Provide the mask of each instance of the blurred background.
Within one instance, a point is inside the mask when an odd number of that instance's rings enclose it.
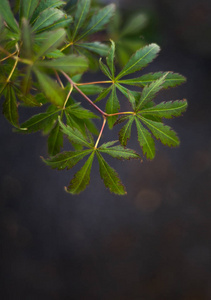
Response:
[[[168,124],[176,130],[181,140],[181,147],[174,149],[169,149],[157,142],[157,156],[151,163],[144,160],[142,164],[135,162],[110,161],[127,187],[128,194],[124,197],[112,195],[104,187],[95,164],[92,171],[91,183],[87,190],[79,196],[72,196],[64,191],[63,186],[67,185],[73,174],[72,170],[59,172],[49,168],[42,163],[40,156],[46,157],[46,138],[39,134],[21,135],[12,132],[10,124],[2,117],[0,121],[1,152],[0,203],[0,236],[1,246],[0,265],[2,277],[0,281],[1,299],[46,300],[62,299],[143,300],[211,300],[211,154],[211,124],[210,120],[211,96],[211,3],[207,0],[185,0],[181,1],[159,0],[120,0],[116,2],[119,8],[118,16],[114,17],[115,27],[109,34],[119,43],[119,65],[134,47],[153,42],[157,43],[162,47],[161,55],[143,72],[170,71],[178,72],[187,77],[187,84],[162,92],[159,99],[163,101],[188,98],[189,108],[182,118],[170,120]],[[136,18],[138,24],[134,36],[121,31],[125,24]],[[135,131],[129,145],[138,150]],[[108,129],[103,136],[111,135]]]

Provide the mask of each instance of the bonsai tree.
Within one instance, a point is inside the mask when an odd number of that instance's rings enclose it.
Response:
[[[54,0],[19,0],[12,10],[8,0],[0,0],[0,94],[3,101],[3,113],[5,117],[11,124],[16,132],[26,134],[41,131],[48,137],[47,141],[49,158],[41,158],[51,168],[60,170],[73,168],[78,162],[84,159],[84,166],[76,173],[66,189],[69,193],[78,194],[86,188],[90,181],[90,172],[95,156],[99,164],[100,175],[105,185],[112,193],[123,195],[126,191],[116,172],[106,161],[104,157],[109,155],[117,159],[139,159],[143,156],[150,160],[154,159],[156,150],[154,139],[158,139],[165,145],[172,147],[179,146],[179,139],[175,131],[168,126],[164,124],[164,120],[179,116],[187,109],[187,100],[179,100],[156,103],[154,99],[159,91],[165,89],[176,86],[186,81],[181,74],[170,72],[160,72],[144,74],[137,77],[136,72],[141,70],[154,60],[160,51],[160,47],[156,44],[151,44],[138,49],[118,73],[115,69],[115,44],[112,40],[100,41],[98,32],[104,30],[115,14],[115,4],[100,7],[90,0],[80,0],[75,4],[71,2],[66,5],[64,1]],[[105,80],[90,82],[84,82],[83,77],[84,72],[88,72],[97,66],[104,75]],[[131,130],[136,130],[137,138],[140,148],[140,154],[126,147],[131,135]],[[115,126],[120,126],[119,137],[108,141],[103,133],[106,125],[111,129]],[[19,113],[29,107],[35,107],[37,112],[23,123],[19,124]],[[70,145],[70,150],[63,151],[63,138],[68,138]],[[127,111],[122,111],[120,101],[127,101],[128,107]],[[90,103],[90,110],[83,107],[85,102]],[[102,121],[99,129],[96,125],[100,123],[98,119]],[[36,109],[40,107],[40,114]]]

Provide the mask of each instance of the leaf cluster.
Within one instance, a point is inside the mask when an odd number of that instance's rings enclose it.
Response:
[[[179,85],[187,80],[181,75],[171,72],[162,72],[150,73],[137,77],[136,72],[141,70],[156,58],[160,50],[158,45],[152,44],[139,48],[129,59],[117,75],[115,65],[116,45],[114,41],[104,43],[100,40],[95,40],[96,33],[105,29],[106,25],[111,21],[115,11],[115,6],[111,4],[104,7],[99,7],[89,0],[79,0],[76,5],[65,5],[65,1],[53,0],[21,0],[17,2],[17,14],[12,11],[8,0],[1,0],[0,5],[0,95],[3,100],[3,113],[6,119],[10,122],[17,132],[25,134],[39,131],[48,136],[48,150],[49,158],[42,160],[49,166],[57,170],[70,169],[86,158],[84,165],[74,176],[66,190],[73,194],[78,194],[89,185],[91,168],[95,157],[97,157],[100,175],[106,187],[113,193],[121,195],[127,193],[116,172],[105,160],[104,155],[108,155],[117,159],[142,159],[135,151],[126,147],[131,135],[133,123],[136,128],[138,141],[142,150],[142,154],[148,159],[153,159],[155,155],[155,139],[159,140],[165,145],[174,147],[179,145],[179,138],[174,130],[163,123],[164,119],[180,116],[187,109],[187,100],[180,100],[163,102],[156,104],[155,99],[159,91]],[[104,129],[107,124],[110,129],[115,125],[122,125],[119,134],[119,146],[116,140],[101,144]],[[102,81],[83,82],[83,73],[90,70],[97,64],[107,79]],[[22,123],[19,123],[19,114],[22,109],[42,106],[42,110]],[[128,100],[129,111],[121,112],[121,103],[122,95]],[[125,28],[125,35],[134,30],[136,22],[131,20]],[[63,138],[67,138],[71,145],[71,151],[63,151]],[[84,108],[79,100],[88,102],[93,111]],[[105,102],[104,111],[99,105],[99,101]],[[99,123],[100,115],[103,121],[99,130]],[[98,64],[97,56],[101,56]]]

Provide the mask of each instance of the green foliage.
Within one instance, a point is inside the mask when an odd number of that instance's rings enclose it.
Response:
[[[113,193],[120,195],[125,195],[126,191],[117,173],[106,161],[104,157],[109,156],[115,159],[129,160],[142,158],[135,151],[126,147],[131,136],[134,123],[137,133],[137,139],[143,154],[148,159],[153,159],[156,151],[155,144],[155,138],[165,145],[172,147],[179,146],[179,139],[170,126],[163,123],[163,119],[169,119],[180,116],[187,109],[187,100],[181,100],[162,102],[157,104],[154,100],[160,90],[176,86],[186,81],[181,74],[170,72],[159,72],[136,76],[136,72],[141,70],[154,60],[161,48],[157,45],[151,44],[140,48],[129,58],[118,74],[116,74],[115,62],[116,50],[119,54],[119,45],[111,40],[104,43],[94,40],[95,34],[105,29],[106,24],[110,23],[115,11],[115,6],[111,4],[104,7],[95,6],[91,0],[79,0],[76,5],[66,6],[64,1],[53,0],[22,0],[18,1],[19,11],[18,16],[13,13],[7,0],[1,0],[0,5],[0,28],[1,32],[0,45],[0,95],[3,99],[3,113],[5,117],[19,133],[31,133],[39,131],[48,136],[47,146],[49,158],[43,160],[50,168],[59,170],[70,169],[85,160],[82,166],[73,177],[66,189],[70,194],[80,194],[89,184],[92,165],[95,157],[98,162],[100,175],[106,187]],[[108,79],[102,81],[88,82],[82,82],[83,74],[90,69],[97,66]],[[123,124],[119,131],[119,141],[110,141],[100,144],[102,139],[105,125],[111,129],[115,126]],[[140,31],[141,25],[137,26],[140,15],[136,15],[133,19],[129,20],[122,31],[122,38]],[[27,120],[19,125],[19,112],[28,107],[38,107],[42,106],[42,111],[33,115]],[[127,99],[130,109],[124,112],[121,111],[122,97]],[[77,99],[88,102],[93,111],[84,108]],[[68,139],[71,148],[68,152],[63,146],[64,137]],[[96,125],[95,119],[100,119],[99,114],[103,120],[100,130]],[[97,104],[101,101],[105,101],[104,110]],[[90,99],[89,95],[95,95],[95,99]],[[132,74],[132,78],[124,77]],[[106,59],[101,58],[106,55]]]

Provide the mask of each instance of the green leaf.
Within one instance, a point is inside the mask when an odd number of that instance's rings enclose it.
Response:
[[[175,117],[179,116],[186,110],[187,106],[187,101],[185,100],[177,100],[175,101],[161,102],[161,103],[155,106],[148,108],[142,110],[141,113],[142,115],[147,114],[154,115],[152,116],[157,116],[163,118],[172,118],[174,115]]]
[[[129,60],[123,69],[116,78],[117,80],[124,76],[135,72],[142,69],[143,68],[153,61],[153,60],[157,55],[160,50],[160,48],[158,45],[154,44],[150,44],[150,45],[144,47],[138,50]]]
[[[90,43],[86,43],[76,44],[76,46],[84,48],[90,51],[100,55],[102,56],[106,56],[108,54],[109,48],[108,46],[102,43],[98,42],[94,42]]]
[[[118,140],[114,140],[116,141],[111,141],[104,143],[100,146],[100,149],[106,149],[112,146],[118,142]]]
[[[49,135],[48,142],[48,151],[49,155],[53,156],[60,152],[62,147],[63,147],[63,133],[61,131],[59,123],[57,122],[55,126],[51,131]]]
[[[165,80],[165,78],[167,74],[164,75],[164,76],[155,81],[154,81],[149,85],[144,87],[143,91],[142,91],[140,99],[137,105],[136,111],[137,110],[138,110],[151,101],[162,88],[163,84]]]
[[[99,164],[100,173],[102,180],[103,180],[106,187],[109,188],[110,192],[113,193],[120,195],[125,195],[126,193],[125,188],[121,182],[116,171],[111,167],[109,165],[104,159],[98,151],[96,151]]]
[[[65,95],[64,91],[57,83],[57,82],[52,79],[47,75],[36,68],[34,68],[34,71],[37,77],[39,84],[46,96],[50,101],[51,102],[57,106],[62,107],[65,101]]]
[[[134,116],[132,116],[128,117],[129,120],[128,121],[121,129],[119,133],[119,137],[120,143],[124,146],[128,145],[127,144],[127,142],[130,138],[131,134],[131,130],[134,119]]]
[[[133,150],[129,149],[119,145],[107,148],[109,147],[102,147],[102,146],[98,148],[98,151],[102,153],[105,153],[113,157],[113,158],[122,159],[127,159],[125,160],[134,159],[138,159],[141,157]]]
[[[51,60],[47,61],[40,61],[35,65],[39,66],[56,69],[56,70],[63,71],[67,73],[72,75],[78,73],[82,73],[87,70],[88,66],[88,62],[87,58],[82,56],[78,56],[74,54],[70,55],[66,55],[66,56]]]
[[[135,119],[137,130],[138,136],[138,140],[142,149],[144,155],[146,154],[147,159],[151,159],[152,160],[155,156],[155,144],[154,140],[151,135],[149,131],[143,127],[140,121],[136,118]]]
[[[108,95],[112,88],[112,84],[111,86],[102,90],[102,91],[98,96],[94,102],[95,103],[103,99]]]
[[[77,41],[84,38],[85,37],[103,29],[104,25],[107,24],[113,15],[115,10],[115,5],[113,4],[111,4],[101,9],[95,14],[93,16],[89,22],[88,25],[78,38],[75,40]]]
[[[160,122],[156,122],[145,118],[140,116],[139,117],[146,126],[150,129],[154,136],[158,139],[165,145],[171,146],[175,147],[179,145],[179,140],[176,134],[176,132],[171,129],[171,127],[164,125]]]
[[[66,108],[66,110],[68,113],[73,115],[80,119],[88,119],[99,118],[99,117],[95,115],[95,114],[88,110],[81,107],[76,107],[70,106]]]
[[[77,2],[77,8],[75,13],[74,28],[72,36],[72,40],[74,40],[74,39],[77,34],[79,30],[82,26],[89,12],[90,4],[91,1],[89,0],[81,0]]]
[[[100,57],[99,64],[100,68],[103,73],[112,80],[112,76],[107,66],[103,63],[101,58]]]
[[[146,26],[148,19],[146,15],[147,14],[140,13],[136,15],[132,15],[131,18],[124,27],[122,31],[121,32],[121,37],[128,35],[131,35],[129,36],[136,34],[134,35],[140,34],[140,31]]]
[[[51,52],[57,48],[64,40],[66,35],[66,33],[64,29],[59,29],[56,31],[52,32],[48,34],[48,36],[43,42],[37,54],[36,55],[35,60],[44,55],[47,53]]]
[[[65,126],[61,121],[59,117],[59,122],[62,129],[63,133],[67,135],[70,141],[76,144],[90,148],[90,144],[85,138],[79,130],[75,128],[74,129],[69,126]]]
[[[149,84],[150,84],[154,81],[166,75],[165,81],[163,84],[163,89],[166,89],[170,87],[174,87],[183,83],[186,81],[186,78],[183,76],[177,73],[167,72],[158,72],[154,73],[149,73],[137,78],[123,80],[119,80],[119,83],[123,84],[139,86],[140,87],[144,87]]]
[[[38,5],[39,4],[39,0],[20,0],[20,21],[22,24],[22,18],[25,18],[29,20],[34,12],[34,11]]]
[[[89,149],[85,149],[87,150],[77,151],[67,151],[60,153],[53,157],[48,159],[43,159],[44,162],[53,169],[63,170],[67,168],[68,169],[72,168],[73,167],[81,160],[87,155],[91,153],[93,151]]]
[[[21,125],[20,130],[18,130],[18,132],[27,133],[35,132],[40,130],[44,130],[48,125],[52,123],[52,121],[56,120],[60,111],[62,111],[57,109],[57,110],[52,111],[38,114],[33,116],[29,119],[23,123]]]
[[[51,30],[59,27],[63,27],[70,23],[72,21],[72,17],[65,15],[66,14],[62,11],[58,9],[54,8],[48,8],[41,12],[36,21],[33,25],[32,28],[33,32],[39,33],[43,31],[51,29]]]
[[[16,33],[19,33],[19,28],[17,23],[12,12],[10,7],[9,2],[8,0],[1,0],[0,3],[0,14],[7,24],[9,28],[10,29]]]
[[[87,85],[80,85],[79,87],[82,92],[87,95],[93,95],[98,94],[102,92],[102,90],[104,90],[102,86],[95,84],[91,84]]]
[[[40,13],[49,8],[55,8],[53,7],[57,8],[61,7],[61,6],[66,4],[66,2],[65,1],[55,0],[39,0],[39,4],[35,11],[34,11],[31,21],[31,23],[34,23],[38,17],[39,17]]]
[[[115,73],[115,67],[114,63],[115,53],[115,44],[111,39],[111,48],[108,54],[108,57],[106,58],[107,62],[107,64],[111,72],[112,78],[113,79],[114,79]]]
[[[32,56],[32,52],[33,40],[33,36],[32,31],[27,19],[23,18],[22,21],[22,32],[21,30],[22,40],[23,42],[21,50],[22,50],[21,54],[22,54],[24,58],[31,58]]]
[[[86,188],[90,181],[90,174],[95,152],[92,152],[88,159],[82,168],[75,174],[73,179],[71,181],[66,191],[73,194],[78,194],[84,190]]]
[[[111,95],[107,101],[106,106],[106,113],[109,114],[113,114],[118,112],[120,108],[120,106],[116,91],[116,87],[114,86],[113,85]],[[118,117],[119,116],[111,116],[107,118],[109,128],[112,129],[115,122]]]
[[[133,99],[129,97],[132,96],[134,98],[135,98],[135,102],[137,103],[140,97],[140,92],[130,90],[126,88],[118,83],[115,83],[115,85],[124,96],[129,99],[129,100],[132,105],[133,108],[134,99]]]
[[[7,85],[6,88],[5,94],[5,98],[6,98],[3,104],[3,113],[5,117],[13,126],[18,127],[19,127],[18,120],[19,118],[18,113],[17,102],[14,90],[10,85]]]

